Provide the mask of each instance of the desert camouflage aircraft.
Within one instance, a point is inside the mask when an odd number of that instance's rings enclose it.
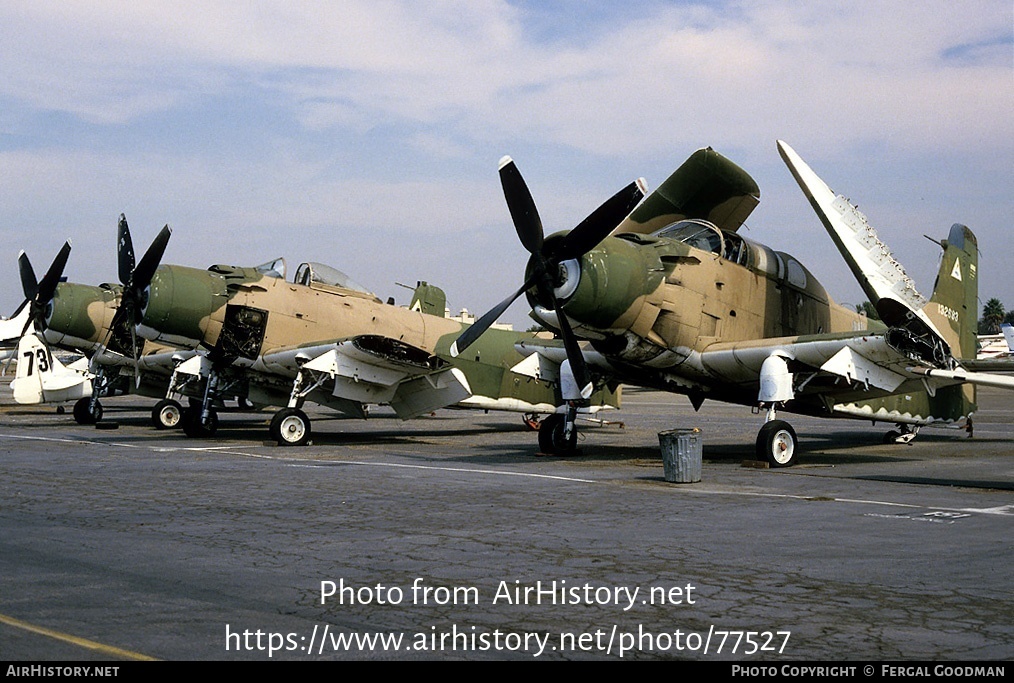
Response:
[[[92,424],[100,420],[103,410],[99,398],[129,391],[155,397],[164,396],[173,365],[191,354],[140,340],[133,333],[138,297],[165,250],[171,230],[165,226],[137,266],[125,217],[121,214],[118,227],[121,284],[86,285],[61,281],[71,249],[69,241],[65,244],[42,280],[37,283],[30,261],[24,252],[19,253],[19,269],[26,301],[22,305],[24,322],[20,335],[18,361],[24,361],[28,352],[32,353],[35,360],[19,364],[15,383],[15,399],[21,403],[48,403],[75,400],[73,415],[80,424]],[[51,347],[84,354],[85,359],[64,368],[52,352]]]
[[[152,422],[160,430],[181,425],[189,436],[208,436],[217,429],[217,412],[231,399],[243,407],[281,406],[289,409],[276,415],[270,432],[284,446],[308,442],[310,423],[300,408],[305,400],[319,402],[355,416],[365,417],[369,403],[390,403],[402,417],[410,417],[454,403],[462,407],[523,412],[529,424],[562,405],[550,366],[537,379],[510,369],[525,359],[514,349],[514,342],[534,334],[497,333],[485,347],[486,359],[450,363],[445,350],[463,326],[444,317],[445,297],[438,287],[419,282],[409,310],[384,303],[338,271],[321,264],[302,264],[292,283],[285,282],[285,260],[279,259],[254,267],[214,266],[207,271],[179,266],[159,266],[171,231],[164,227],[136,267],[129,229],[121,214],[117,250],[121,284],[85,285],[58,281],[71,249],[67,244],[41,285],[36,285],[26,256],[20,264],[32,313],[49,344],[84,352],[90,359],[92,391],[78,400],[73,414],[79,423],[97,423],[103,415],[99,398],[122,390],[162,399],[152,408]],[[619,388],[611,387],[597,394],[586,408],[588,414],[619,406]],[[192,328],[193,314],[207,304],[208,319]],[[187,397],[192,407],[184,409],[179,400]],[[136,334],[138,327],[157,342]]]
[[[137,330],[146,339],[200,352],[175,368],[170,389],[200,399],[183,413],[183,429],[190,436],[207,436],[217,429],[216,401],[224,393],[241,396],[254,405],[281,406],[270,423],[271,437],[281,445],[303,445],[310,439],[311,422],[302,408],[306,400],[318,403],[352,416],[366,417],[368,405],[387,404],[404,420],[447,406],[553,414],[563,403],[552,363],[546,363],[538,378],[525,373],[528,362],[514,347],[521,341],[534,339],[536,334],[491,330],[472,358],[452,360],[447,351],[464,326],[443,316],[444,298],[440,289],[421,282],[408,309],[384,302],[334,269],[318,263],[303,263],[289,282],[251,268],[217,265],[205,270],[173,265],[159,266],[144,294]],[[604,386],[588,401],[586,412],[618,406],[619,392],[615,385]],[[628,212],[639,197],[629,200]]]
[[[748,173],[709,148],[697,151],[608,235],[579,228],[545,238],[534,202],[512,159],[505,157],[499,166],[503,189],[520,241],[530,254],[524,285],[462,334],[452,351],[462,354],[485,333],[486,326],[524,292],[533,310],[531,315],[562,334],[565,344],[524,341],[521,352],[560,362],[569,359],[576,381],[564,395],[572,411],[543,423],[539,444],[544,452],[567,453],[575,448],[574,410],[599,381],[652,387],[688,395],[696,409],[706,398],[752,406],[767,414],[756,443],[757,457],[781,468],[797,461],[797,436],[789,423],[776,418],[778,410],[816,416],[856,418],[897,424],[884,440],[910,441],[921,426],[969,419],[975,409],[974,383],[1014,388],[1014,378],[966,371],[961,360],[975,355],[977,245],[970,229],[957,224],[950,229],[933,295],[927,302],[860,212],[845,197],[835,195],[784,142],[777,143],[782,156],[884,322],[874,321],[834,302],[814,276],[793,257],[743,237],[737,231],[759,201],[759,189]]]

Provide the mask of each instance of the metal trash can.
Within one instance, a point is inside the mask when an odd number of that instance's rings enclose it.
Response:
[[[659,432],[659,441],[663,459],[664,477],[667,482],[678,483],[693,483],[701,481],[702,471],[702,454],[703,440],[699,427],[690,429],[677,429]]]

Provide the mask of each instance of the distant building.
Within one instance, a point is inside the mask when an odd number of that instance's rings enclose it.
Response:
[[[476,320],[476,316],[470,313],[466,308],[462,308],[458,316],[452,316],[450,313],[450,309],[445,307],[444,317],[465,324],[473,324]],[[514,331],[512,324],[500,323],[494,323],[490,326],[495,329],[510,331]]]

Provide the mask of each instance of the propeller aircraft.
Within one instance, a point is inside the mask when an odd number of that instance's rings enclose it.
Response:
[[[67,366],[54,356],[39,332],[43,328],[46,309],[62,279],[62,275],[72,247],[69,241],[64,244],[41,281],[37,280],[35,273],[25,252],[21,251],[18,258],[20,276],[25,299],[11,318],[0,322],[0,336],[6,344],[13,343],[14,347],[5,360],[17,360],[16,375],[10,385],[15,401],[20,404],[62,403],[81,399],[91,394],[93,377],[87,368],[87,360],[82,358]]]
[[[95,376],[93,395],[79,400],[74,413],[79,422],[94,422],[102,417],[98,397],[134,374],[135,392],[163,398],[151,411],[155,427],[165,428],[181,424],[187,436],[209,436],[217,430],[218,410],[227,399],[238,399],[243,406],[279,406],[269,432],[280,445],[303,445],[310,439],[310,420],[302,409],[306,399],[363,418],[370,404],[389,404],[405,420],[447,405],[538,414],[552,413],[561,405],[558,368],[551,363],[536,363],[534,368],[515,350],[515,343],[536,335],[495,330],[471,359],[452,360],[447,351],[463,325],[444,317],[445,298],[440,288],[419,282],[409,309],[382,301],[334,269],[319,263],[303,263],[288,283],[282,258],[257,267],[213,266],[207,270],[159,264],[171,231],[166,225],[136,266],[128,227],[121,214],[118,239],[119,285],[90,286],[65,283],[32,297],[49,342],[88,353]],[[586,414],[619,405],[618,387],[603,386],[586,407]],[[625,214],[642,196],[629,193]],[[184,409],[178,398],[189,397],[191,407]]]
[[[458,337],[451,353],[462,354],[487,333],[488,325],[524,293],[532,309],[532,317],[560,333],[563,344],[531,339],[519,345],[520,352],[570,366],[575,381],[564,384],[568,411],[543,422],[538,441],[543,452],[566,454],[576,449],[574,417],[585,396],[601,382],[618,382],[686,394],[696,410],[708,399],[751,406],[766,415],[756,441],[756,456],[777,468],[797,462],[797,435],[789,423],[778,418],[778,411],[817,416],[863,419],[897,424],[884,440],[908,443],[922,426],[970,419],[975,409],[975,384],[1014,388],[1014,378],[969,371],[962,362],[975,356],[977,242],[966,226],[954,225],[942,245],[944,254],[932,296],[926,301],[862,214],[844,197],[833,193],[786,143],[778,141],[779,152],[884,322],[875,321],[833,301],[819,281],[795,258],[742,236],[738,231],[760,200],[759,187],[745,171],[710,148],[697,151],[631,213],[611,225],[585,226],[545,237],[535,203],[513,160],[505,156],[498,167],[504,194],[521,244],[530,254],[523,285]]]
[[[69,241],[60,251],[43,280],[37,282],[30,261],[23,251],[19,256],[19,267],[25,298],[22,308],[28,312],[21,333],[19,360],[30,350],[36,360],[19,366],[15,383],[15,399],[23,403],[35,403],[76,400],[73,413],[77,422],[92,425],[103,417],[100,398],[130,391],[157,397],[163,396],[172,367],[188,354],[137,338],[133,331],[139,298],[165,250],[171,231],[165,226],[137,265],[125,216],[121,214],[118,225],[119,285],[104,284],[96,286],[64,282],[62,277],[71,249]],[[50,346],[85,354],[86,360],[62,369]],[[24,371],[39,375],[31,382],[21,379]],[[131,388],[130,374],[136,379]]]
[[[443,316],[445,295],[437,288],[421,282],[408,309],[384,302],[334,269],[318,263],[303,263],[291,281],[268,276],[252,268],[216,265],[206,270],[173,265],[158,267],[144,295],[137,332],[146,339],[199,352],[176,368],[171,385],[198,399],[183,415],[183,427],[188,436],[207,436],[217,431],[216,401],[223,392],[233,392],[255,405],[282,407],[272,417],[269,432],[280,446],[306,445],[311,435],[311,421],[302,408],[307,400],[355,417],[367,417],[368,405],[387,404],[404,420],[447,406],[532,413],[553,413],[561,404],[558,371],[552,363],[537,364],[533,371],[515,347],[521,341],[535,338],[536,334],[493,329],[472,358],[454,360],[448,350],[464,326]],[[619,405],[618,387],[603,385],[585,407],[588,413]]]

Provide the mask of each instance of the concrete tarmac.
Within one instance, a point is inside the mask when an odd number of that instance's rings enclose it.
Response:
[[[223,414],[215,438],[199,441],[149,427],[148,399],[126,397],[104,400],[105,418],[119,429],[84,427],[49,407],[0,407],[0,661],[267,660],[685,659],[753,662],[932,660],[996,661],[1014,659],[1014,607],[1011,576],[1014,517],[1014,414],[1009,393],[985,389],[971,440],[960,430],[924,429],[911,445],[883,445],[880,438],[892,425],[786,416],[800,437],[800,464],[790,469],[746,468],[762,418],[741,407],[708,403],[696,414],[685,398],[651,391],[625,391],[624,409],[607,416],[624,424],[582,425],[580,458],[536,457],[537,439],[516,414],[448,410],[404,423],[382,408],[364,422],[313,409],[313,446],[280,448],[267,441],[267,414]],[[704,461],[701,482],[677,485],[664,480],[657,432],[696,425],[702,429]]]

